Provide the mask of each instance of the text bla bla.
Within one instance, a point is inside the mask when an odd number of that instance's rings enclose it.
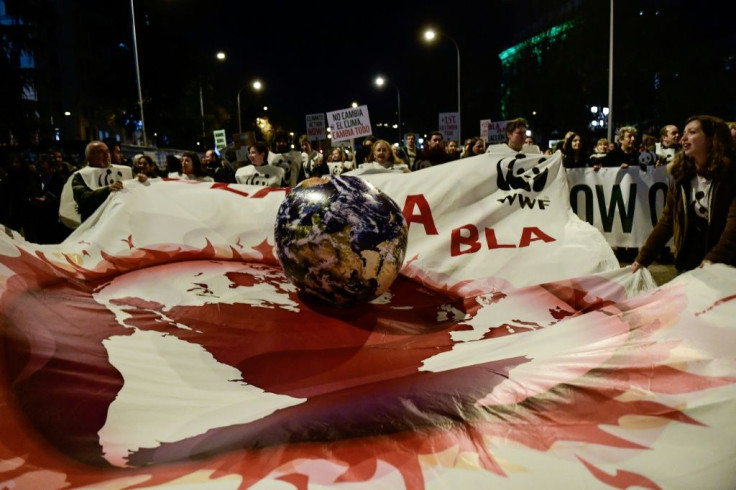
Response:
[[[512,242],[500,243],[493,228],[485,228],[484,231],[485,244],[488,250],[502,249],[507,248],[518,248],[527,247],[534,242],[539,241],[547,243],[557,240],[536,227],[531,227],[525,227],[521,230],[521,234],[517,241]],[[463,254],[476,253],[481,250],[482,246],[480,232],[475,225],[469,224],[458,228],[453,229],[451,235],[451,256],[458,256]],[[510,240],[507,236],[505,240]]]

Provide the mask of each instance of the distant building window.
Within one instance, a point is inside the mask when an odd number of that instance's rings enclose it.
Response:
[[[38,100],[38,96],[37,92],[33,86],[31,85],[26,85],[23,87],[23,91],[22,98],[25,100],[33,101],[37,102]]]
[[[35,59],[30,53],[26,52],[22,52],[19,62],[19,67],[25,69],[31,69],[35,68]]]

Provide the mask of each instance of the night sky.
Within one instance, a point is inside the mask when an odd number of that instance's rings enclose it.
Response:
[[[214,70],[218,94],[230,94],[234,116],[237,91],[257,77],[264,82],[265,90],[255,96],[247,87],[242,93],[243,119],[267,104],[272,122],[286,121],[299,126],[289,130],[304,132],[304,115],[346,108],[354,101],[368,106],[372,123],[395,122],[399,96],[404,131],[428,131],[437,127],[438,113],[456,111],[457,102],[457,53],[454,43],[442,36],[432,44],[424,43],[421,33],[430,25],[452,37],[459,46],[461,58],[461,89],[465,135],[479,134],[478,121],[483,118],[495,118],[498,96],[498,52],[508,46],[508,32],[513,28],[515,16],[508,1],[481,2],[469,7],[446,2],[378,2],[348,3],[302,2],[293,8],[282,2],[255,2],[216,0],[134,0],[142,83],[146,96],[155,96],[198,76],[198,70]],[[129,28],[130,14],[128,1],[128,12],[121,10],[117,19],[122,37]],[[379,73],[395,84],[380,90],[372,82]],[[227,53],[227,60],[221,64],[213,56],[219,49]]]

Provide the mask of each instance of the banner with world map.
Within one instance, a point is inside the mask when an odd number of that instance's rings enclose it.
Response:
[[[145,186],[129,181],[61,245],[35,245],[8,229],[0,237],[0,372],[0,481],[7,488],[496,488],[730,488],[735,486],[736,337],[736,275],[733,268],[716,264],[681,275],[663,287],[655,287],[649,272],[620,268],[603,236],[569,209],[567,181],[557,156],[526,158],[483,155],[408,174],[373,174],[362,176],[396,200],[409,224],[409,243],[402,273],[385,294],[370,303],[338,307],[301,293],[285,276],[273,252],[273,220],[287,190],[195,182],[164,181]]]

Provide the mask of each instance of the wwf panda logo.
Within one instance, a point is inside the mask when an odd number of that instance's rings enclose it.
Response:
[[[107,168],[106,172],[100,172],[98,176],[97,183],[97,187],[105,187],[110,185],[118,181],[123,180],[123,176],[122,171],[110,168]]]
[[[497,185],[500,190],[509,191],[513,189],[539,192],[544,189],[548,176],[548,169],[540,170],[538,165],[546,161],[546,157],[543,156],[536,161],[519,152],[510,160],[507,158],[500,159],[497,164]],[[522,161],[524,161],[525,166],[516,166]],[[532,163],[533,167],[529,168],[528,163]]]
[[[638,157],[639,164],[642,169],[646,169],[646,167],[655,165],[657,158],[656,154],[652,151],[641,151]]]
[[[291,174],[291,167],[292,163],[291,160],[280,155],[272,161],[272,165],[282,168],[284,171],[284,181],[289,182]]]

